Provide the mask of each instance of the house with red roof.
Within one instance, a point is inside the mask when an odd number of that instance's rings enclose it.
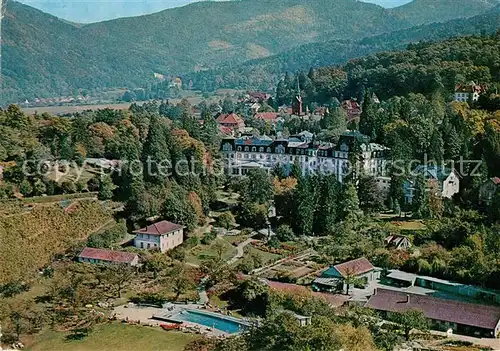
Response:
[[[348,100],[344,100],[342,103],[342,108],[346,111],[347,115],[348,121],[356,120],[360,118],[362,111],[360,104],[355,99],[352,99]]]
[[[239,116],[235,113],[232,113],[228,114],[221,114],[216,118],[216,122],[217,122],[219,126],[228,128],[229,129],[233,131],[242,130],[245,126],[244,120]]]
[[[268,122],[272,124],[275,124],[279,115],[279,113],[275,112],[257,112],[259,113],[255,113],[254,118]]]
[[[366,287],[370,283],[375,281],[380,278],[380,271],[375,268],[366,258],[362,257],[357,259],[342,263],[331,267],[324,271],[321,276],[313,281],[313,288],[319,291],[342,292],[348,294],[351,285],[362,288]]]
[[[480,94],[484,93],[487,89],[487,86],[479,85],[473,82],[465,84],[458,84],[455,86],[454,99],[455,101],[459,102],[478,101]]]
[[[164,221],[157,222],[140,229],[133,232],[136,235],[134,239],[134,246],[141,249],[157,249],[161,252],[165,252],[182,244],[183,240],[183,232],[184,226],[164,220]]]
[[[132,266],[137,266],[139,261],[138,255],[134,253],[104,249],[85,247],[80,253],[77,257],[78,262],[84,262],[96,264],[109,264],[113,263],[118,264],[126,264]]]
[[[446,299],[442,299],[431,296],[411,293],[389,289],[378,288],[364,306],[381,312],[385,318],[391,313],[398,312],[404,312],[410,310],[420,310],[430,321],[433,329],[448,331],[450,328],[454,333],[470,335],[481,337],[496,338],[500,331],[500,307],[496,306],[484,305]]]

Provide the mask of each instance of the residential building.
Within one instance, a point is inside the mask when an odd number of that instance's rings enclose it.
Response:
[[[241,138],[224,138],[221,143],[221,151],[225,160],[226,174],[237,176],[245,175],[249,168],[262,168],[269,171],[279,165],[290,171],[292,165],[298,162],[304,174],[311,174],[316,172],[328,174],[335,174],[341,182],[349,171],[348,166],[350,152],[358,145],[364,171],[376,177],[384,176],[387,165],[387,156],[388,148],[378,144],[370,143],[368,138],[357,132],[346,132],[341,136],[337,145],[314,142],[312,133],[305,132],[296,137],[285,139],[273,139],[267,136],[258,137],[254,136]]]
[[[498,177],[492,177],[486,181],[480,186],[479,193],[479,199],[480,203],[489,204],[490,204],[500,184],[500,178]]]
[[[260,112],[254,114],[254,118],[257,119],[267,122],[273,125],[275,125],[276,124],[278,119],[279,113],[273,112]]]
[[[395,249],[400,250],[407,250],[412,247],[412,246],[411,242],[407,236],[396,234],[392,234],[388,236],[384,240],[386,247]]]
[[[251,104],[250,103],[249,107],[252,112],[253,114],[254,112],[254,114],[258,112],[261,107],[261,104],[260,104],[256,102],[255,102]]]
[[[139,262],[139,258],[137,254],[134,253],[95,248],[85,247],[80,253],[77,257],[78,262],[84,262],[96,264],[109,264],[113,263],[120,264],[126,264],[132,266],[137,266]]]
[[[182,244],[183,240],[183,231],[184,227],[182,225],[166,221],[162,221],[160,222],[154,223],[144,228],[134,231],[135,237],[134,242],[134,246],[141,249],[157,249],[163,252],[174,248]]]
[[[486,91],[486,87],[484,86],[478,85],[473,82],[466,84],[460,84],[456,85],[454,95],[454,100],[458,102],[462,102],[477,101],[480,94]]]
[[[348,99],[350,100],[345,100],[343,101],[341,106],[346,112],[348,121],[357,120],[359,120],[360,116],[362,112],[360,104],[358,103],[356,99]]]
[[[415,178],[422,174],[427,181],[427,191],[434,189],[439,193],[441,197],[451,199],[453,195],[459,192],[459,183],[460,185],[459,177],[455,170],[446,168],[439,166],[420,165],[412,171],[413,178],[405,180],[403,185],[405,198],[405,203],[411,204],[414,196],[415,188]]]
[[[433,329],[447,331],[451,329],[455,333],[493,338],[497,336],[500,330],[500,307],[494,306],[476,304],[439,298],[387,289],[378,288],[370,298],[365,306],[376,310],[385,315],[395,312],[402,312],[410,310],[420,310],[430,320]]]
[[[313,281],[313,289],[321,291],[339,292],[348,293],[348,291],[353,285],[359,287],[364,287],[380,278],[380,271],[375,268],[366,258],[363,257],[353,260],[333,266],[323,272],[321,276]],[[350,280],[354,280],[353,284]]]
[[[235,113],[232,113],[228,114],[220,114],[216,119],[216,121],[221,127],[225,127],[235,132],[243,130],[245,126],[244,120],[239,116]]]

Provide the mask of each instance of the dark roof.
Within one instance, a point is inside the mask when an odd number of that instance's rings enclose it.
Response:
[[[375,268],[366,258],[362,257],[360,258],[336,265],[334,267],[344,278],[350,275],[359,275],[370,271]]]
[[[138,255],[133,253],[128,252],[116,251],[104,249],[93,248],[85,247],[78,256],[79,257],[83,258],[100,260],[121,263],[131,263]]]
[[[183,226],[179,224],[174,223],[167,221],[163,220],[165,221],[158,222],[150,225],[144,228],[134,231],[134,233],[140,234],[159,235],[163,235],[183,228]]]
[[[500,320],[500,308],[495,306],[482,305],[450,300],[446,300],[424,295],[419,295],[379,288],[370,298],[365,306],[381,311],[398,312],[405,311],[411,309],[421,310],[427,318],[487,329],[494,329]]]

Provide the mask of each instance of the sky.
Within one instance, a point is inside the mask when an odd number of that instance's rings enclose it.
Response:
[[[169,8],[182,6],[199,0],[17,0],[21,2],[39,9],[43,11],[72,22],[86,23],[102,21],[121,17],[134,16],[157,12]],[[385,7],[394,7],[412,1],[410,0],[364,0],[364,1],[378,4]]]

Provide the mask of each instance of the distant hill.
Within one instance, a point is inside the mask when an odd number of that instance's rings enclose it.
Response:
[[[499,0],[438,0],[413,0],[413,1],[404,5],[390,10],[397,16],[399,16],[404,19],[415,25],[425,24],[431,22],[442,22],[457,18],[463,18],[470,17],[481,14],[499,4]]]
[[[392,10],[385,9],[379,6],[353,0],[242,0],[225,2],[198,2],[184,7],[171,9],[145,16],[126,18],[86,25],[75,25],[14,1],[9,1],[3,25],[2,67],[4,84],[0,94],[4,102],[60,95],[71,95],[78,89],[93,89],[107,87],[136,87],[152,81],[154,73],[179,75],[198,70],[212,69],[224,64],[235,66],[249,60],[275,55],[311,43],[322,43],[333,40],[350,41],[365,37],[404,29],[412,26],[402,13],[394,14]],[[344,56],[351,56],[347,51]],[[433,0],[438,2],[450,0]]]
[[[211,1],[209,0],[136,0],[132,1],[126,0],[103,0],[99,1],[91,0],[20,0],[20,2],[38,9],[45,12],[66,20],[78,23],[90,23],[119,18],[137,16],[149,14],[161,11],[170,8],[183,6],[198,1]],[[365,0],[363,2],[372,3],[389,8],[399,6],[412,0]]]
[[[307,44],[270,57],[248,61],[238,66],[223,65],[217,69],[186,75],[182,78],[194,82],[194,87],[203,90],[213,90],[219,88],[243,88],[268,89],[274,87],[276,83],[285,72],[295,72],[299,70],[307,70],[311,67],[329,66],[344,63],[350,59],[363,56],[371,53],[404,48],[410,43],[415,43],[421,41],[435,41],[457,36],[470,35],[491,34],[500,29],[500,5],[485,14],[466,19],[457,19],[442,23],[436,23],[418,26],[407,29],[365,38],[358,40],[332,40],[321,43]]]

